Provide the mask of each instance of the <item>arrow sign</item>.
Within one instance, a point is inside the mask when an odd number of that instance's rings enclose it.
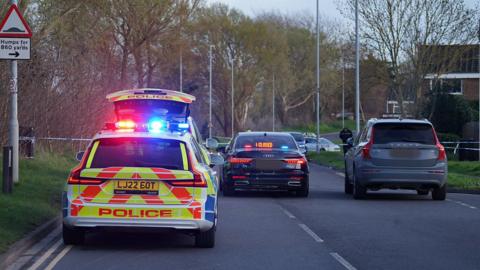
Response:
[[[26,60],[30,58],[30,38],[6,38],[0,37],[0,59]]]
[[[16,4],[11,5],[11,6],[2,22],[0,24],[0,37],[8,37],[27,38],[31,38],[32,34],[31,30],[25,19],[23,17]]]

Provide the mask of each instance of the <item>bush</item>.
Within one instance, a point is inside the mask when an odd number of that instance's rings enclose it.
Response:
[[[437,133],[438,138],[440,141],[441,142],[454,142],[461,141],[461,137],[460,136],[456,134],[446,133]]]
[[[448,133],[460,135],[462,133],[462,129],[465,123],[472,121],[473,117],[473,112],[471,107],[467,101],[465,100],[463,96],[453,95],[446,93],[437,93],[432,96],[424,109],[424,116],[428,117],[432,111],[433,113],[430,119],[438,133]]]

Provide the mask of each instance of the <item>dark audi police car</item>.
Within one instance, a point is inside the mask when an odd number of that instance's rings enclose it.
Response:
[[[222,189],[225,196],[233,196],[237,190],[258,190],[265,191],[269,190],[280,191],[295,191],[295,194],[300,197],[307,197],[309,192],[309,170],[307,161],[305,157],[300,151],[297,144],[292,136],[288,133],[274,132],[240,132],[232,141],[226,150],[226,161],[224,168],[222,183]]]

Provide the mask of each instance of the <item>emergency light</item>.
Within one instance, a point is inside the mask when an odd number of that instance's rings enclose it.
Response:
[[[149,121],[148,126],[148,131],[154,133],[159,133],[163,130],[162,129],[166,128],[167,125],[165,125],[164,121],[163,121],[159,119],[153,119]]]
[[[103,130],[113,130],[119,132],[135,132],[133,131],[143,132],[147,131],[153,133],[158,133],[170,131],[171,132],[187,132],[189,128],[189,123],[177,123],[173,122],[173,123],[157,118],[152,118],[146,123],[137,123],[132,120],[121,120],[114,123],[106,123]]]

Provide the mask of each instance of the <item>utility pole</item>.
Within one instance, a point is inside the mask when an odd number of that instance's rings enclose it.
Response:
[[[275,93],[275,74],[273,74],[272,85],[272,90],[273,94],[272,101],[272,131],[275,132]]]
[[[11,60],[10,71],[11,69],[10,92],[10,108],[9,131],[8,144],[13,147],[12,156],[12,172],[13,183],[19,183],[19,131],[17,99],[18,91],[17,79],[18,77],[17,60]],[[17,0],[10,0],[11,5],[17,5]]]
[[[479,17],[478,32],[478,40],[479,42],[478,47],[479,45],[478,52],[478,59],[479,85],[479,90],[478,111],[479,115],[478,126],[478,148],[479,162],[480,160],[480,19]]]
[[[233,53],[230,54],[231,68],[231,133],[232,139],[234,136],[234,62],[235,58],[233,57]]]
[[[209,48],[209,125],[208,123],[209,129],[209,137],[211,140],[212,136],[212,125],[213,127],[212,118],[212,57],[213,57],[212,53],[213,45],[210,45]]]
[[[356,128],[356,134],[358,135],[360,132],[360,86],[359,81],[360,77],[359,68],[359,59],[360,55],[359,40],[359,30],[358,9],[358,0],[356,0],[355,3],[355,45],[356,49],[355,64],[356,65],[355,72],[355,87],[356,91],[355,106]]]
[[[319,23],[319,1],[317,0],[316,5],[316,52],[317,50],[316,57],[316,153],[320,152],[320,147],[319,143],[320,135],[320,46]]]

